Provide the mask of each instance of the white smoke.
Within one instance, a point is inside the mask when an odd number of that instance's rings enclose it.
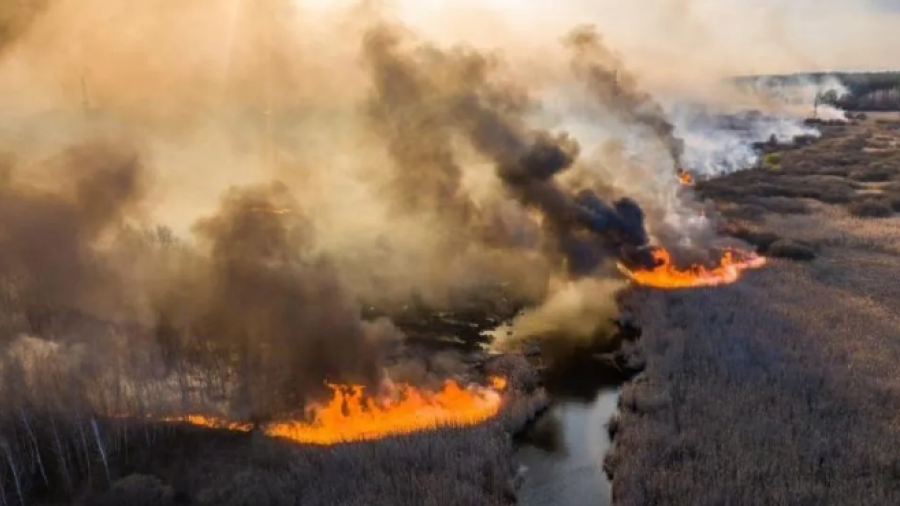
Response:
[[[820,133],[817,129],[804,123],[803,118],[792,115],[786,111],[781,114],[764,114],[754,111],[730,112],[720,112],[707,106],[684,102],[670,104],[667,110],[670,119],[676,128],[675,133],[685,141],[683,163],[688,170],[700,177],[714,177],[753,167],[758,163],[759,154],[752,145],[773,139],[780,143],[788,143],[801,136],[819,137]]]
[[[817,78],[801,75],[795,75],[784,77],[778,77],[764,76],[745,80],[742,84],[745,90],[775,104],[785,110],[798,115],[810,115],[815,114],[819,119],[828,120],[845,120],[844,111],[832,105],[822,102],[821,97],[831,95],[836,98],[849,94],[850,90],[835,76],[825,75]]]

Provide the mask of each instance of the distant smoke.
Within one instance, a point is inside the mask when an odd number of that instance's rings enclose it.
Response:
[[[759,155],[752,145],[773,139],[781,143],[789,143],[799,136],[818,137],[820,133],[817,128],[804,123],[809,117],[830,121],[847,121],[843,111],[828,103],[827,98],[838,99],[850,91],[839,79],[826,75],[816,78],[800,75],[746,77],[728,79],[728,85],[722,85],[720,92],[729,98],[726,104],[720,99],[703,102],[697,99],[669,101],[667,111],[679,135],[685,140],[684,163],[687,168],[701,176],[711,177],[749,168],[757,164]]]
[[[833,76],[825,75],[818,77],[805,76],[801,75],[744,77],[735,80],[735,84],[742,92],[756,97],[771,109],[789,113],[798,116],[804,116],[811,117],[814,113],[822,120],[845,120],[844,111],[830,104],[824,99],[830,96],[833,101],[851,93],[848,87],[839,79]]]
[[[803,117],[781,116],[751,111],[733,111],[719,112],[703,105],[684,102],[672,105],[669,114],[677,128],[677,132],[685,139],[684,166],[695,174],[704,177],[713,177],[757,166],[759,154],[752,146],[756,143],[766,142],[773,138],[780,143],[791,143],[796,137],[805,136],[819,137],[820,133],[815,127],[804,125]]]
[[[566,44],[574,52],[573,67],[577,76],[584,80],[593,96],[624,122],[646,128],[653,135],[665,146],[675,166],[680,166],[685,143],[675,135],[673,126],[666,117],[664,109],[649,93],[640,89],[636,77],[629,73],[618,55],[604,45],[602,38],[593,26],[584,26],[573,31],[566,39]]]

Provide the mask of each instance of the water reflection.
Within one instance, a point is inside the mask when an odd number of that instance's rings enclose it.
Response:
[[[517,452],[518,462],[527,469],[518,493],[519,504],[527,506],[562,506],[609,505],[611,501],[610,486],[603,469],[603,459],[611,444],[606,429],[606,424],[616,410],[618,391],[613,388],[606,388],[595,393],[594,397],[587,402],[570,398],[559,400],[534,425],[524,436]]]

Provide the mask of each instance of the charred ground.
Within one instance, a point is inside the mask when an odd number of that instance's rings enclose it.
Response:
[[[769,266],[728,287],[675,292],[633,291],[628,302],[644,332],[640,343],[647,365],[644,374],[623,389],[614,453],[607,459],[617,505],[806,504],[897,504],[900,499],[900,448],[897,443],[897,416],[900,398],[894,366],[900,353],[897,286],[891,282],[900,272],[898,256],[900,185],[899,133],[892,123],[870,119],[853,125],[822,127],[822,139],[803,146],[770,148],[763,167],[697,184],[697,194],[712,199],[731,220],[726,230],[753,243],[773,258]]]

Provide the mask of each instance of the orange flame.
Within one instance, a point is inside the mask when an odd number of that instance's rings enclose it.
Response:
[[[677,173],[678,177],[681,184],[687,186],[692,186],[694,182],[693,176],[685,170],[678,168]]]
[[[502,399],[500,394],[507,386],[506,378],[496,376],[489,378],[489,387],[471,386],[464,388],[454,381],[447,380],[440,391],[433,392],[423,391],[409,385],[392,386],[394,395],[387,399],[377,399],[365,396],[364,387],[356,385],[328,385],[334,393],[331,400],[313,409],[312,422],[286,421],[260,427],[265,435],[311,444],[328,445],[351,441],[380,439],[389,436],[435,429],[441,427],[457,427],[474,425],[494,417],[499,411]],[[186,415],[161,418],[163,422],[185,423],[197,426],[249,433],[255,426],[250,423],[230,421],[208,415]]]
[[[271,425],[265,431],[267,435],[305,443],[326,445],[357,440],[370,440],[395,435],[433,429],[444,426],[456,427],[474,425],[493,417],[499,412],[502,400],[499,392],[506,388],[506,378],[492,377],[489,388],[481,387],[462,388],[458,383],[448,379],[439,392],[426,392],[407,385],[397,386],[398,397],[380,402],[365,396],[363,387],[328,385],[334,393],[332,400],[314,410],[314,416],[311,422],[290,421]]]
[[[253,428],[253,423],[231,421],[207,415],[202,415],[190,414],[192,415],[175,416],[162,418],[161,421],[165,422],[184,423],[202,427],[218,429],[224,429],[239,432],[250,432]]]
[[[721,285],[736,282],[744,270],[761,267],[766,264],[766,259],[754,253],[730,249],[725,250],[718,265],[714,267],[707,267],[700,265],[693,265],[685,269],[681,269],[674,265],[669,254],[665,249],[658,248],[651,252],[658,265],[651,269],[629,269],[620,263],[618,266],[620,271],[637,284],[656,288],[675,289]]]

